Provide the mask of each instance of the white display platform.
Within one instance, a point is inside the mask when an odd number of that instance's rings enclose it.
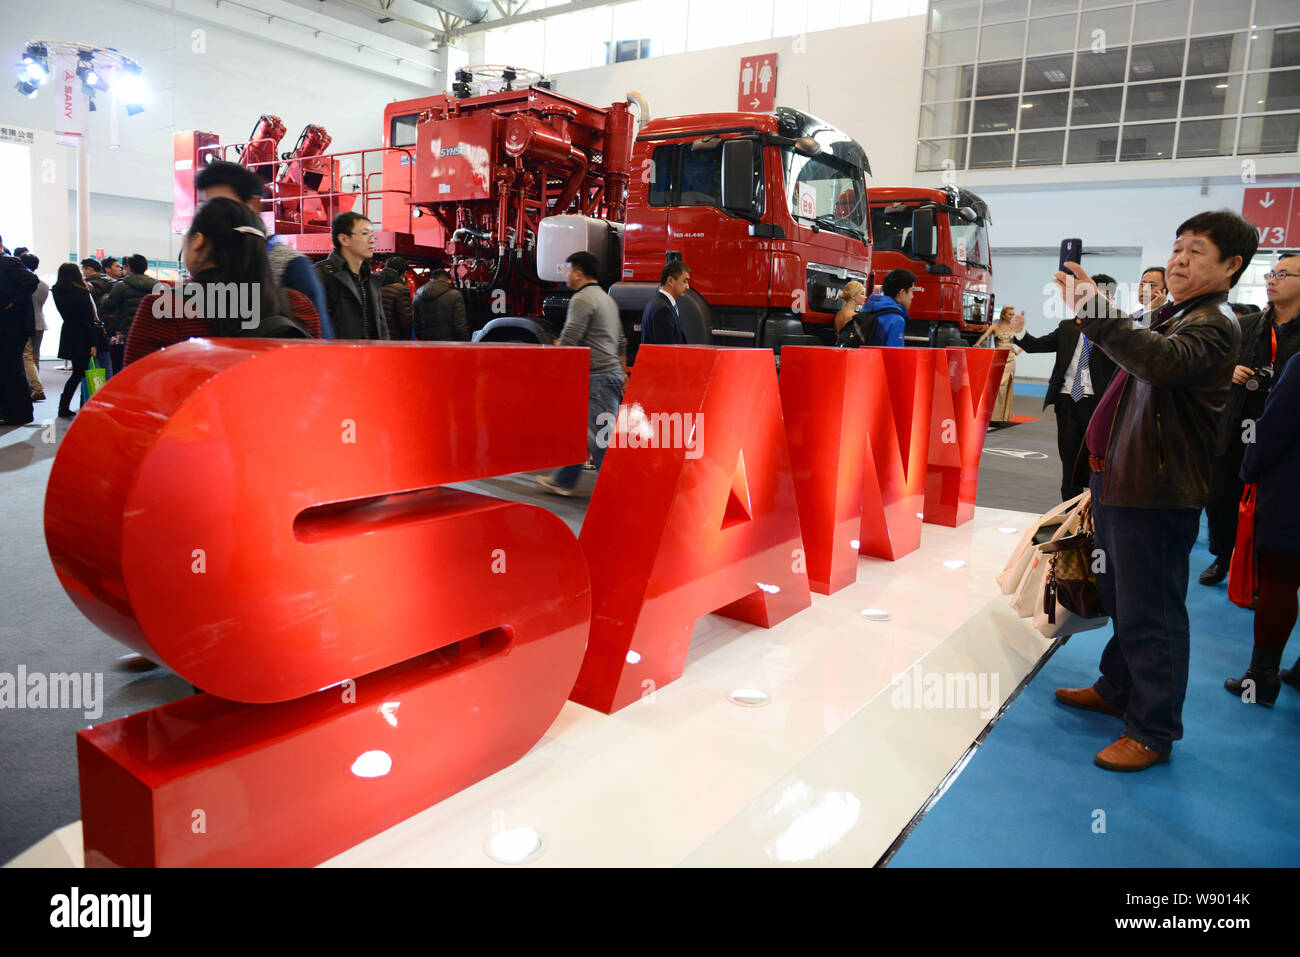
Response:
[[[1051,644],[1015,615],[994,581],[1034,514],[978,508],[972,521],[957,529],[924,525],[921,549],[895,563],[860,558],[857,583],[831,596],[814,595],[811,607],[771,630],[709,615],[698,621],[683,678],[609,717],[569,701],[542,741],[517,763],[327,861],[326,866],[502,866],[485,849],[495,833],[530,826],[542,835],[542,849],[522,866],[761,866],[797,864],[872,866],[879,860]],[[63,866],[81,864],[80,822],[53,833],[7,866]],[[950,689],[967,673],[997,699],[933,701],[909,691],[926,688],[926,676],[939,674]],[[769,696],[766,705],[746,708],[727,699],[735,689],[757,689]],[[889,621],[869,620],[864,609],[883,609]],[[897,680],[910,683],[907,697]]]

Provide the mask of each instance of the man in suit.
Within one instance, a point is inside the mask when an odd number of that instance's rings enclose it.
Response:
[[[1028,353],[1056,352],[1056,358],[1044,401],[1044,409],[1054,405],[1057,424],[1058,450],[1062,463],[1061,500],[1068,500],[1084,490],[1087,479],[1086,458],[1079,468],[1079,454],[1092,413],[1115,372],[1115,363],[1081,332],[1081,320],[1077,318],[1064,320],[1051,333],[1038,337],[1025,334],[1023,312],[1011,318],[1017,346]],[[1098,274],[1092,281],[1103,291],[1114,287],[1114,279]]]
[[[662,270],[660,288],[647,304],[643,312],[641,327],[641,344],[683,344],[687,343],[676,302],[683,297],[689,289],[690,271],[684,262],[675,261],[667,264]]]
[[[1149,327],[1151,315],[1168,301],[1164,267],[1154,266],[1144,270],[1140,278],[1139,291],[1140,308],[1133,314],[1134,322],[1143,327]]]

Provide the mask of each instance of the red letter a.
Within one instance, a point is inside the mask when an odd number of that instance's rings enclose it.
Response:
[[[681,676],[696,618],[711,611],[770,628],[811,603],[773,359],[768,351],[687,347],[645,346],[638,352],[636,368],[579,538],[592,574],[593,620],[587,651],[570,699],[610,714]]]

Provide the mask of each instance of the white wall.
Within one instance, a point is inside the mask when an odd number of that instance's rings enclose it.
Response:
[[[139,62],[151,96],[145,112],[133,118],[119,112],[120,150],[109,149],[108,101],[102,96],[90,118],[91,249],[140,253],[158,261],[176,258],[179,240],[170,233],[172,193],[172,132],[196,128],[217,133],[225,143],[244,140],[262,111],[280,114],[288,130],[280,149],[290,150],[304,124],[322,123],[334,137],[333,152],[379,146],[384,104],[428,92],[437,73],[343,45],[279,21],[270,25],[237,8],[194,0],[46,0],[32,4],[4,3],[5,62],[16,62],[29,39],[81,40],[119,49]],[[54,224],[34,242],[5,239],[32,247],[45,265],[66,261],[73,251],[68,229],[75,233],[76,217],[67,222],[69,201],[38,192],[33,198],[36,234],[44,221]],[[55,108],[48,85],[31,101],[8,89],[0,91],[0,122],[51,132]],[[75,150],[46,145],[48,155],[59,155],[54,193],[74,198],[76,182]],[[432,60],[431,54],[382,37],[376,45]],[[299,21],[312,20],[312,10],[261,0],[270,9],[284,8]],[[323,30],[356,30],[318,16]]]
[[[740,61],[743,56],[775,52],[779,55],[776,104],[807,111],[845,131],[866,149],[874,174],[868,185],[909,185],[913,181],[926,17],[917,16],[697,52],[627,62],[555,75],[555,90],[599,106],[624,99],[625,92],[635,89],[648,97],[653,117],[661,117],[703,112],[736,111]]]

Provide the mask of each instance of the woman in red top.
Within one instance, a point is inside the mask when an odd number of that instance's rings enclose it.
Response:
[[[125,358],[126,366],[155,350],[196,337],[239,337],[247,324],[269,316],[289,316],[316,338],[320,337],[320,319],[310,300],[300,293],[282,288],[272,277],[266,250],[266,236],[260,219],[244,204],[223,197],[210,200],[198,209],[181,246],[184,264],[192,279],[177,288],[146,296],[140,304],[126,341]]]

